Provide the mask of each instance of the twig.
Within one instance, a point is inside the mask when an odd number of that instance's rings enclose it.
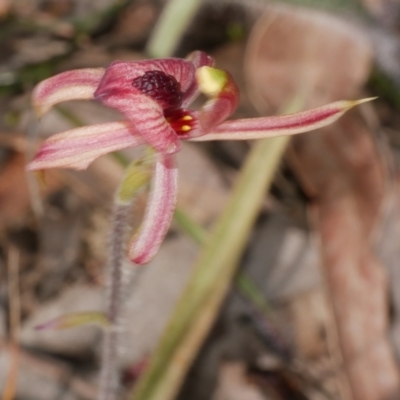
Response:
[[[17,381],[19,361],[19,352],[18,339],[20,323],[20,309],[19,286],[19,252],[15,247],[10,246],[8,254],[8,261],[7,265],[8,269],[8,291],[9,303],[10,343],[11,352],[9,368],[5,387],[2,394],[2,400],[13,400],[16,396]]]

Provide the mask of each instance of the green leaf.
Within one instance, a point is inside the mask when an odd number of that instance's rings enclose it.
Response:
[[[127,205],[131,203],[134,198],[142,188],[144,188],[149,182],[151,178],[153,170],[153,163],[149,161],[154,158],[150,156],[146,156],[142,158],[133,162],[127,167],[123,178],[117,191],[116,196],[116,202],[119,204],[123,204]]]
[[[84,312],[66,314],[46,322],[42,324],[35,327],[36,330],[57,330],[68,329],[88,325],[96,325],[102,327],[108,326],[108,320],[106,315],[102,312],[92,311]]]

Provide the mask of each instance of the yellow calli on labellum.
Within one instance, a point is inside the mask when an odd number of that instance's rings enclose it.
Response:
[[[150,194],[143,222],[138,232],[130,242],[129,256],[136,264],[145,264],[154,257],[169,228],[175,207],[177,194],[177,171],[174,154],[180,150],[182,140],[206,141],[211,140],[248,140],[283,135],[292,135],[323,127],[335,121],[349,109],[369,99],[358,101],[340,101],[322,107],[292,115],[246,119],[226,120],[235,110],[238,104],[239,92],[235,83],[228,72],[213,68],[213,59],[204,52],[196,51],[186,59],[171,58],[130,62],[116,61],[106,68],[84,69],[65,72],[50,78],[38,84],[33,93],[33,105],[38,115],[42,116],[54,105],[63,101],[81,99],[94,99],[107,106],[119,110],[127,119],[123,121],[98,124],[78,128],[54,135],[44,142],[36,156],[27,166],[28,171],[57,167],[84,169],[97,157],[110,152],[140,145],[149,145],[157,152]],[[198,112],[187,108],[200,91],[210,98]]]

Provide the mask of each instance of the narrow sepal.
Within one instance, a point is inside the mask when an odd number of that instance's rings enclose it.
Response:
[[[80,312],[76,313],[66,314],[48,321],[35,327],[36,330],[60,330],[73,328],[81,326],[90,325],[96,325],[102,327],[106,327],[109,323],[106,315],[102,312]]]
[[[144,264],[149,262],[156,254],[166,234],[171,223],[176,203],[177,193],[177,180],[178,174],[173,155],[168,155],[158,154],[155,166],[154,176],[143,222],[137,233],[133,238],[129,247],[129,256],[132,261],[138,264]]]
[[[216,127],[210,132],[203,136],[189,139],[196,141],[229,140],[246,140],[257,139],[276,136],[291,135],[302,133],[324,127],[334,122],[338,119],[347,111],[356,106],[365,102],[373,100],[375,98],[369,98],[356,101],[339,101],[314,109],[298,113],[288,115],[234,120],[225,122]]]
[[[56,167],[65,167],[77,169],[85,169],[96,158],[107,153],[142,144],[144,141],[141,136],[131,130],[128,123],[124,122],[112,122],[87,126],[73,129],[65,132],[53,135],[43,143],[36,156],[27,166],[27,170],[39,170]]]
[[[56,104],[64,101],[84,99],[91,99],[105,71],[103,68],[97,68],[95,69],[81,69],[64,72],[47,79],[38,84],[33,91],[32,96],[33,107],[40,118],[42,116]]]

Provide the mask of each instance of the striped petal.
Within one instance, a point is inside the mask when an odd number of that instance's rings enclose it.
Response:
[[[40,117],[50,110],[52,106],[63,101],[83,99],[91,99],[105,71],[103,68],[97,68],[95,69],[84,69],[68,71],[47,79],[38,84],[35,88],[32,95],[33,106],[38,116]]]
[[[293,135],[317,129],[333,123],[347,111],[355,106],[374,99],[374,97],[357,101],[338,101],[322,107],[290,115],[233,120],[224,122],[205,135],[190,139],[196,141],[229,140],[247,140],[286,135]]]
[[[177,179],[178,175],[177,170],[173,156],[169,155],[158,154],[155,169],[151,190],[143,222],[138,232],[134,237],[130,245],[129,252],[130,259],[137,264],[144,264],[149,262],[156,254],[167,232],[171,222],[176,204],[177,194]]]
[[[27,166],[27,170],[39,170],[56,167],[65,167],[77,169],[85,169],[96,158],[107,153],[142,144],[145,141],[139,136],[133,134],[126,122],[113,122],[87,126],[74,129],[61,133],[52,136],[44,142],[36,156]]]
[[[129,120],[134,130],[140,134],[147,143],[158,151],[163,153],[170,154],[177,152],[181,146],[180,141],[176,133],[166,121],[162,108],[152,99],[142,94],[136,94],[126,93],[122,95],[119,93],[102,93],[101,101],[108,106],[116,109],[123,113]]]

